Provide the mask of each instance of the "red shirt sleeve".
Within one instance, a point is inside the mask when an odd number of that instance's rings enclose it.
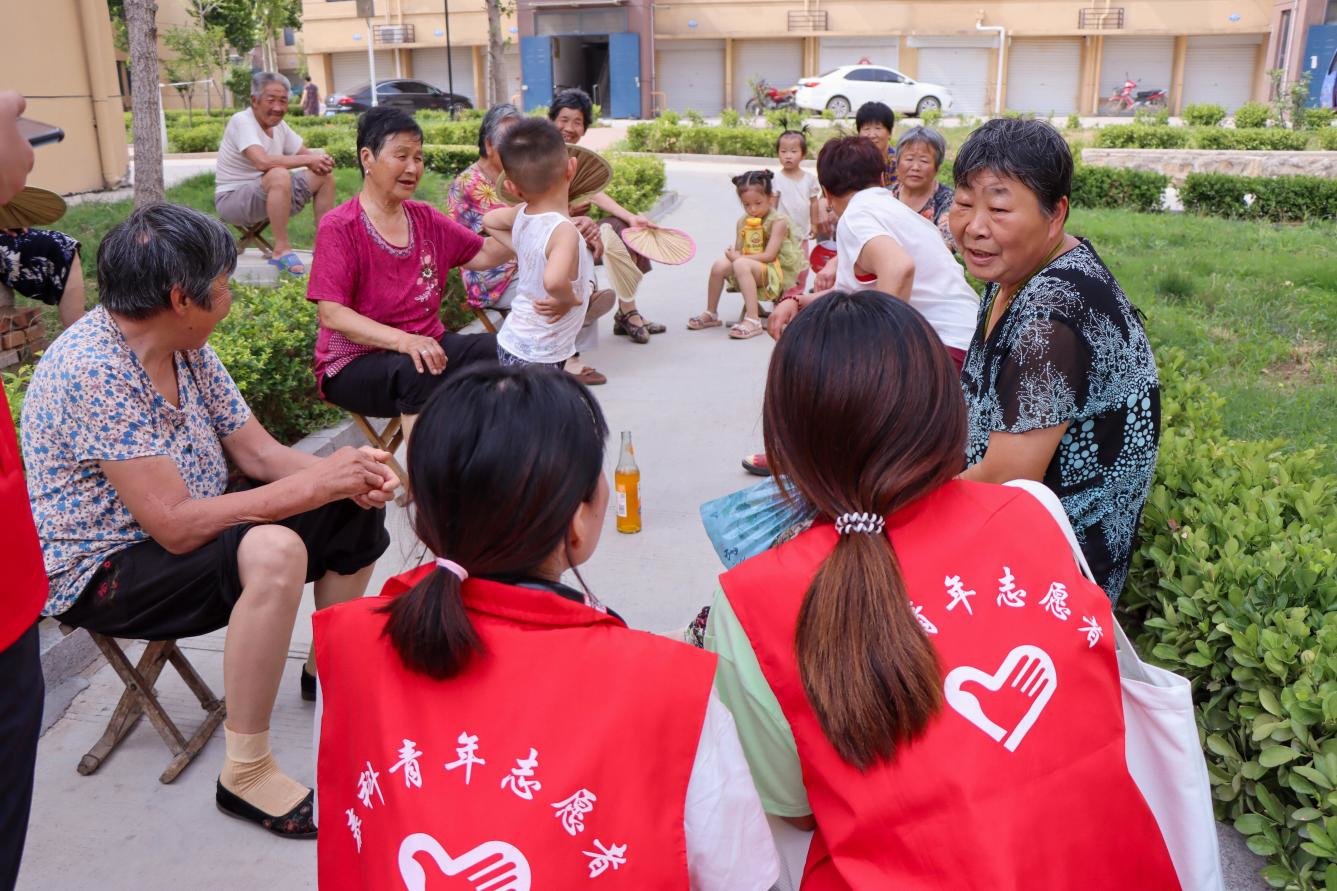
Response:
[[[0,536],[0,566],[5,566],[5,580],[0,585],[0,650],[10,647],[36,621],[47,598],[48,586],[39,540],[34,526],[14,428],[10,421],[10,409],[3,393],[0,389],[0,516],[4,517],[4,532]]]
[[[481,249],[484,241],[483,237],[429,206],[428,210],[436,232],[436,241],[441,251],[441,255],[446,258],[448,268],[459,267],[473,259]]]
[[[306,298],[311,301],[328,301],[344,305],[351,305],[358,290],[357,250],[350,237],[342,213],[337,209],[325,216],[318,229]]]

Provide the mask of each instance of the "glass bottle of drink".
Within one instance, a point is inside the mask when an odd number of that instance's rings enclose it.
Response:
[[[617,516],[616,523],[617,530],[622,533],[638,533],[642,529],[640,495],[640,473],[634,457],[634,449],[630,431],[621,431],[621,451],[614,478]]]

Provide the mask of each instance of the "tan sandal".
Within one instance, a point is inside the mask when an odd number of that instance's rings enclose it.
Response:
[[[716,314],[709,311],[705,311],[700,314],[691,318],[687,322],[687,328],[690,330],[702,330],[710,328],[722,326],[723,323]]]
[[[765,328],[762,324],[759,319],[751,318],[745,318],[730,328],[729,333],[730,338],[735,339],[749,339],[765,332]]]

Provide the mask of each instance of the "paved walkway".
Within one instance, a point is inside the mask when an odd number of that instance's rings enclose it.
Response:
[[[771,340],[730,341],[723,329],[687,332],[684,321],[703,308],[707,267],[732,239],[732,227],[739,211],[728,177],[740,169],[734,164],[668,162],[669,184],[683,199],[663,222],[689,230],[697,240],[698,256],[684,267],[661,267],[648,277],[638,301],[648,317],[668,324],[669,332],[642,346],[604,332],[599,348],[584,357],[610,377],[608,385],[595,389],[613,430],[605,462],[610,475],[617,459],[618,430],[632,430],[642,474],[645,531],[631,536],[617,534],[610,513],[600,548],[582,573],[593,590],[637,627],[661,632],[682,627],[711,596],[720,567],[700,526],[697,510],[702,502],[750,483],[737,461],[760,446],[760,401]],[[89,672],[88,683],[41,740],[37,788],[20,888],[176,891],[182,887],[302,889],[315,887],[315,844],[279,840],[215,812],[211,798],[224,747],[217,736],[172,786],[156,781],[167,760],[165,748],[145,721],[93,777],[78,776],[74,766],[101,731],[120,691],[116,676],[99,660]],[[296,629],[273,721],[271,738],[279,760],[296,778],[312,783],[312,708],[298,699],[298,674],[310,639],[309,600]],[[388,576],[421,561],[421,552],[400,509],[390,508],[393,546],[377,567],[373,590]],[[217,692],[221,692],[221,633],[184,642],[188,655]],[[160,685],[169,708],[182,715],[198,711],[189,694],[174,677]],[[55,711],[78,683],[51,693],[48,708]],[[728,294],[722,308],[726,317],[740,310],[741,297]]]

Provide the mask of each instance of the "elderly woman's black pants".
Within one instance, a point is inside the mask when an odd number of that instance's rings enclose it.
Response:
[[[332,376],[326,376],[322,382],[323,395],[328,402],[360,415],[383,418],[418,414],[435,389],[459,371],[476,363],[497,363],[497,348],[495,336],[490,334],[460,334],[446,331],[439,340],[448,361],[441,375],[418,371],[411,357],[405,354],[381,350],[359,357]]]

